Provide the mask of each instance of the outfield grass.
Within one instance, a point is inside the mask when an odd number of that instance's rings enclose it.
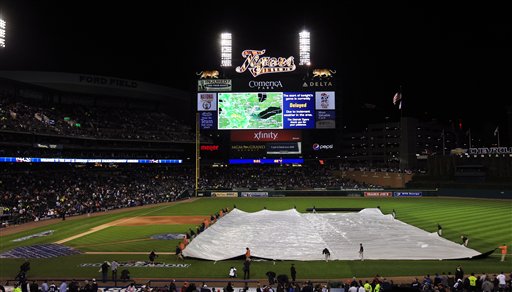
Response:
[[[258,211],[265,207],[270,210],[283,210],[295,207],[300,213],[311,207],[358,207],[363,208],[379,206],[385,215],[395,209],[398,219],[432,233],[437,231],[437,222],[443,226],[443,236],[459,244],[461,233],[470,237],[469,247],[482,252],[488,251],[504,243],[510,246],[512,242],[512,200],[497,200],[446,198],[322,198],[302,197],[298,198],[203,198],[196,201],[167,206],[158,205],[149,209],[129,210],[123,213],[65,221],[16,234],[0,237],[0,251],[5,251],[17,246],[50,243],[84,232],[93,227],[123,218],[142,216],[204,215],[208,216],[222,208],[235,206],[244,211]],[[429,273],[454,271],[457,265],[462,264],[466,272],[480,272],[496,273],[502,271],[512,271],[511,255],[506,263],[499,263],[499,256],[497,252],[487,259],[465,261],[370,261],[294,262],[300,279],[334,279],[342,277],[369,277],[378,274],[386,276],[409,275],[420,275]],[[148,251],[154,249],[158,252],[173,251],[178,241],[154,240],[147,239],[153,234],[186,232],[193,225],[154,225],[152,226],[118,226],[110,227],[65,243],[84,251]],[[79,268],[78,263],[100,263],[114,258],[119,261],[140,260],[147,260],[147,255],[87,255],[83,254],[63,258],[47,259],[31,259],[32,267],[29,277],[100,277],[97,268]],[[192,265],[189,269],[165,268],[130,268],[132,277],[165,278],[195,278],[199,277],[212,278],[225,278],[230,265],[237,266],[242,272],[242,263],[238,261],[225,261],[216,263],[208,261],[185,260]],[[289,273],[290,262],[254,262],[250,269],[254,278],[265,278],[264,274],[270,269],[278,273]],[[0,278],[13,278],[23,260],[0,259]],[[54,234],[17,243],[10,240],[46,230],[55,230]],[[158,261],[168,263],[178,263],[173,256],[159,256]]]

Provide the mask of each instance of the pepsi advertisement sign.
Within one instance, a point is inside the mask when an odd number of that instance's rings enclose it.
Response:
[[[396,197],[420,197],[422,196],[422,192],[394,192],[393,196]]]
[[[332,150],[334,149],[334,145],[332,144],[321,144],[315,143],[312,145],[312,149],[315,151],[328,150]]]

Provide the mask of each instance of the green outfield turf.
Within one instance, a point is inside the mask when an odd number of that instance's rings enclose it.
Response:
[[[459,243],[461,234],[467,235],[470,239],[469,247],[482,252],[489,251],[504,243],[510,246],[512,242],[512,200],[465,199],[455,198],[323,198],[301,197],[294,198],[203,198],[193,202],[184,202],[170,206],[157,205],[148,209],[128,210],[122,213],[65,221],[19,233],[0,237],[0,252],[20,246],[55,242],[89,230],[94,227],[123,218],[147,216],[208,216],[222,208],[235,206],[243,211],[258,211],[265,207],[270,210],[283,210],[295,207],[301,212],[313,206],[317,208],[329,207],[352,208],[380,207],[383,213],[390,213],[394,208],[399,220],[431,232],[437,231],[437,222],[443,226],[443,237]],[[298,272],[298,279],[334,279],[342,277],[368,277],[380,274],[385,276],[420,275],[429,273],[454,271],[457,265],[463,265],[466,271],[496,273],[502,271],[512,271],[512,255],[503,263],[499,262],[499,255],[496,251],[490,258],[476,260],[450,261],[373,261],[295,262]],[[159,252],[173,252],[178,240],[155,240],[148,238],[152,235],[164,233],[183,233],[195,225],[177,225],[125,226],[112,226],[63,243],[85,252],[148,252],[153,249]],[[147,255],[96,255],[83,254],[72,256],[49,259],[31,259],[32,268],[27,276],[32,277],[60,277],[99,278],[98,268],[84,268],[77,266],[82,263],[100,263],[106,260],[130,261],[147,260]],[[133,277],[156,278],[225,278],[230,265],[237,266],[242,272],[242,263],[238,261],[215,262],[194,260],[184,260],[192,266],[185,268],[129,268]],[[265,278],[265,274],[268,270],[288,274],[291,262],[252,262],[251,271],[253,278]],[[0,259],[0,278],[9,279],[15,276],[23,259]],[[47,230],[54,230],[53,235],[19,242],[11,242],[15,239]],[[156,261],[168,263],[184,263],[177,260],[171,255],[162,255]]]

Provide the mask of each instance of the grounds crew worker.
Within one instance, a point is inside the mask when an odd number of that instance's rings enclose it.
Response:
[[[505,259],[507,252],[507,246],[508,245],[504,244],[501,246],[498,247],[501,249],[501,262],[504,262],[505,260]]]

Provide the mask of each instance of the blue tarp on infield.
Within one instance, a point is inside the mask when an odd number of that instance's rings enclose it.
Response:
[[[77,250],[70,247],[58,244],[41,244],[43,245],[38,245],[19,247],[5,252],[0,254],[0,258],[49,258],[61,256],[65,256],[77,254],[80,254],[81,252]]]

